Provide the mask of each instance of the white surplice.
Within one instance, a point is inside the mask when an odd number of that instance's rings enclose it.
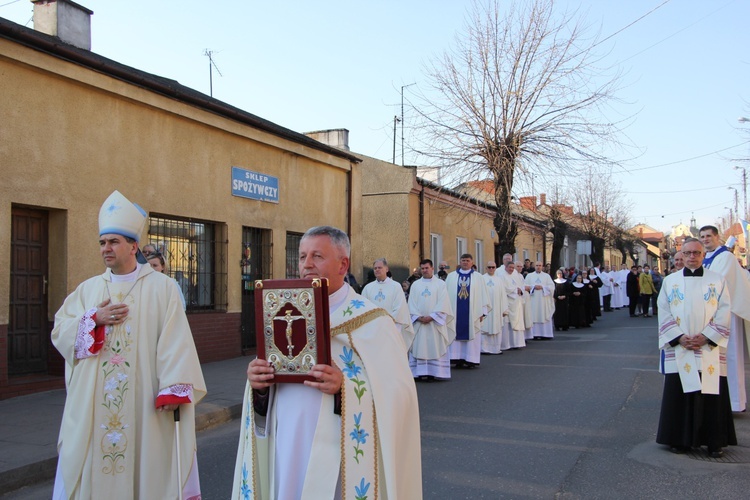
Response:
[[[390,278],[386,278],[383,282],[377,280],[366,285],[362,291],[362,295],[369,300],[375,305],[384,309],[391,315],[400,331],[407,351],[410,347],[414,337],[414,332],[410,318],[409,310],[402,286]]]
[[[429,279],[421,278],[413,283],[410,290],[409,307],[415,335],[411,348],[409,358],[411,371],[414,377],[425,376],[431,376],[443,379],[450,379],[450,363],[448,349],[455,337],[455,330],[448,329],[448,325],[454,321],[454,317],[445,282],[436,277]],[[428,323],[418,322],[417,317],[428,316],[434,320]]]

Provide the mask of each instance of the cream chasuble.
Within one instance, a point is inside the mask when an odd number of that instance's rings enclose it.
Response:
[[[705,269],[703,277],[685,277],[681,271],[665,277],[658,299],[659,343],[661,351],[660,372],[665,373],[679,373],[684,392],[700,391],[707,394],[719,394],[719,376],[726,376],[726,348],[729,337],[730,303],[728,291],[721,276]],[[717,345],[713,347],[707,343],[698,351],[686,350],[681,345],[671,346],[670,342],[682,335],[692,336],[700,333]]]
[[[172,279],[146,266],[140,266],[136,282],[113,283],[110,270],[81,284],[65,301],[55,317],[52,342],[65,359],[67,395],[58,444],[59,460],[66,493],[71,498],[178,498],[173,413],[155,411],[155,400],[160,390],[179,384],[192,384],[194,403],[181,405],[180,443],[182,475],[184,482],[189,477],[195,453],[194,405],[207,393],[190,329],[177,289]],[[84,313],[110,297],[114,303],[126,303],[130,311],[125,322],[108,329],[104,346],[97,355],[84,359],[75,359],[74,347],[80,321]]]
[[[331,356],[344,375],[344,387],[342,391],[341,417],[333,413],[334,396],[323,394],[311,443],[299,445],[310,449],[307,469],[292,472],[305,476],[301,499],[380,499],[421,498],[421,454],[418,404],[415,385],[405,356],[401,338],[396,335],[384,337],[383,332],[396,332],[393,322],[386,312],[361,297],[345,284],[346,294],[342,305],[331,312]],[[277,420],[275,390],[271,387],[268,415],[264,418],[253,413],[252,390],[247,382],[243,405],[242,424],[234,476],[232,499],[278,499],[278,485],[274,485],[277,444],[280,440],[274,424]],[[286,449],[283,453],[295,453],[295,449]]]
[[[488,273],[483,275],[488,292],[491,308],[487,317],[481,324],[481,332],[488,335],[494,335],[501,334],[504,323],[508,313],[508,305],[504,282],[498,271],[496,271],[495,275],[491,276]]]
[[[531,287],[530,293],[531,299],[530,303],[532,319],[533,323],[546,323],[551,320],[554,313],[554,302],[553,295],[555,287],[553,282],[549,275],[543,272],[540,273],[534,272],[528,274],[525,279],[525,284]],[[542,289],[534,289],[538,285],[542,285]]]
[[[402,286],[390,278],[386,278],[383,282],[375,281],[366,285],[362,291],[362,295],[369,300],[375,305],[387,311],[393,319],[402,335],[406,350],[408,351],[412,343],[414,336],[414,332],[410,318],[409,310]]]
[[[411,353],[414,358],[426,360],[431,359],[438,359],[446,353],[450,344],[455,338],[455,330],[451,330],[447,327],[455,320],[448,296],[447,288],[444,282],[438,278],[434,277],[430,279],[421,278],[413,283],[410,291],[409,308],[411,317],[415,319],[421,316],[433,316],[433,321],[429,323],[413,322],[415,336],[411,349]]]

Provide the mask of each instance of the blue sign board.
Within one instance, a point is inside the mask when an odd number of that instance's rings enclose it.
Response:
[[[270,176],[236,167],[232,167],[232,195],[240,197],[275,203],[279,202],[278,194],[279,190],[279,182],[277,177]]]

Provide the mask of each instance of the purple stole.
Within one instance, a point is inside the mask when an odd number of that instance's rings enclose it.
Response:
[[[473,326],[471,319],[470,294],[471,278],[474,272],[473,268],[467,275],[457,271],[458,278],[457,283],[456,316],[456,340],[463,341],[467,341],[471,340],[470,333]]]

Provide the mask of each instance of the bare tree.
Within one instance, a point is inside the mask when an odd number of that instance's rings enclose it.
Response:
[[[497,209],[494,225],[499,237],[498,255],[514,252],[517,227],[511,215],[510,205],[515,181],[574,174],[582,168],[613,163],[603,152],[605,146],[619,145],[619,124],[606,119],[605,108],[614,100],[620,75],[597,66],[602,62],[595,53],[597,37],[588,38],[581,21],[566,13],[556,14],[553,0],[536,0],[512,5],[503,13],[498,0],[476,0],[463,32],[456,39],[454,48],[431,63],[426,70],[431,89],[420,94],[412,104],[420,119],[413,136],[415,151],[429,162],[441,166],[445,176],[459,182],[492,178],[495,186],[494,198]]]
[[[612,245],[622,253],[624,262],[628,252],[632,253],[634,239],[628,235],[624,229],[630,226],[629,215],[632,211],[632,204],[627,201],[618,184],[613,181],[610,173],[598,173],[595,178],[592,171],[589,175],[590,181],[572,192],[576,211],[583,231],[592,241],[592,253],[591,257],[593,261],[603,263],[605,245]]]

